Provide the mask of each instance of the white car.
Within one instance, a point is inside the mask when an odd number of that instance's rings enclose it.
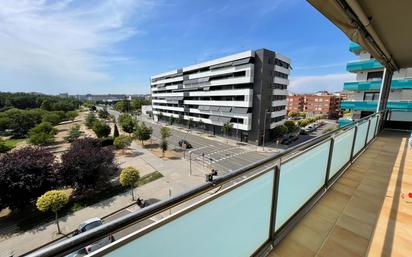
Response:
[[[114,238],[112,235],[100,240],[97,242],[89,245],[84,248],[78,250],[78,251],[74,252],[69,255],[70,257],[83,256],[88,254],[96,250],[113,242],[114,242]],[[103,224],[102,220],[99,218],[92,218],[81,223],[78,228],[73,235],[74,236],[75,236],[82,233],[97,227]]]

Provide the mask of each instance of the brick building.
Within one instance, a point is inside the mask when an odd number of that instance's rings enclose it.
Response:
[[[287,111],[300,112],[305,112],[309,117],[317,114],[321,114],[328,118],[338,118],[341,97],[338,95],[329,94],[328,92],[319,92],[315,94],[295,95],[289,95],[287,101]]]

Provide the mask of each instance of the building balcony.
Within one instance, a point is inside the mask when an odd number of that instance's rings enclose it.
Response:
[[[377,106],[377,101],[342,101],[341,104],[341,108],[344,109],[363,110],[372,111],[376,110]],[[390,109],[401,109],[412,110],[412,101],[389,101],[387,104],[387,108]]]
[[[359,51],[360,51],[364,48],[358,44],[354,42],[350,42],[349,49],[351,52],[355,53],[359,53]]]
[[[370,60],[359,60],[351,62],[348,63],[346,67],[347,71],[351,72],[355,72],[364,70],[383,69],[383,66],[377,60],[373,59],[368,59]]]
[[[410,202],[406,193],[412,182],[412,153],[408,148],[407,141],[409,134],[403,132],[383,131],[390,113],[380,112],[364,118],[349,125],[318,137],[217,178],[198,187],[109,222],[90,231],[48,246],[27,256],[63,256],[107,236],[160,213],[167,213],[173,208],[172,214],[148,226],[134,231],[110,244],[91,253],[90,256],[139,256],[143,257],[162,256],[197,256],[201,257],[256,256],[284,257],[292,256],[383,256],[392,254],[401,256],[411,250]]]
[[[380,90],[381,85],[382,81],[380,80],[376,80],[372,81],[354,82],[345,82],[344,85],[344,90],[347,91],[361,91],[376,90]],[[412,79],[404,79],[400,80],[392,80],[391,83],[391,89],[394,90],[408,89],[412,89]]]

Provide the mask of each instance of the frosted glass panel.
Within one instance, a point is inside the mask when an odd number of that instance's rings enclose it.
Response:
[[[365,143],[368,126],[368,121],[366,121],[364,122],[358,126],[358,128],[355,143],[354,151],[354,155],[356,154],[364,147]]]
[[[376,116],[372,118],[371,121],[369,130],[368,135],[368,141],[367,139],[368,143],[374,136],[374,134],[377,122],[377,116]]]
[[[274,170],[263,175],[213,200],[198,208],[193,210],[174,220],[118,248],[107,254],[108,256],[159,257],[165,256],[170,257],[231,257],[250,256],[268,239],[270,224]]]
[[[356,129],[352,128],[351,129],[339,135],[335,138],[333,151],[330,171],[328,180],[330,178],[338,172],[350,159],[351,152],[353,140],[355,130]]]
[[[330,140],[320,145],[281,165],[279,185],[278,200],[276,219],[276,230],[281,226],[319,190],[324,185],[330,144]]]

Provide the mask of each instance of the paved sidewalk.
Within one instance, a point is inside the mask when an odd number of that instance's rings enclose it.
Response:
[[[139,154],[133,161],[132,165],[138,168],[142,162],[146,163],[152,169],[160,172],[164,177],[142,186],[135,189],[135,193],[144,199],[154,198],[155,199],[165,199],[169,197],[169,190],[174,195],[187,190],[203,183],[205,170],[199,165],[192,165],[193,171],[193,175],[189,177],[189,165],[188,161],[179,159],[177,160],[163,160],[152,154],[149,150],[143,149],[135,143],[130,147]],[[9,257],[13,253],[17,256],[42,245],[61,236],[56,234],[56,226],[54,222],[50,222],[37,228],[21,233],[6,236],[0,235],[0,257]],[[62,231],[67,233],[77,228],[78,224],[90,218],[97,217],[103,217],[132,203],[130,191],[124,193],[78,211],[70,215],[60,218],[60,224]]]

